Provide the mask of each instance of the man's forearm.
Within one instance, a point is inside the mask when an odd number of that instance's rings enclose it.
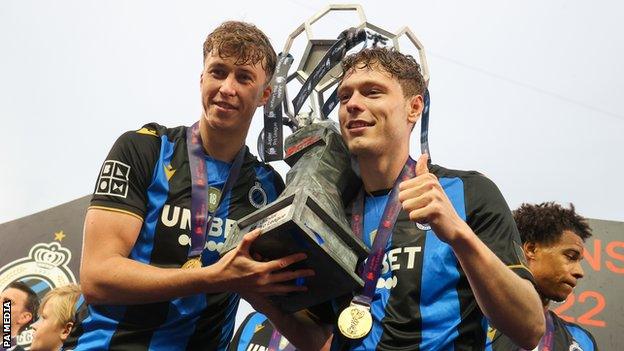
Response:
[[[160,268],[145,264],[123,257],[111,257],[96,265],[92,264],[87,269],[84,265],[81,269],[81,286],[86,299],[89,303],[100,304],[137,304],[167,301],[177,297],[187,296],[204,292],[215,292],[219,289],[217,285],[211,287],[209,283],[210,271],[215,269],[211,266],[199,269],[188,269]]]
[[[465,230],[451,246],[467,277],[478,304],[486,316],[494,326],[520,346],[526,349],[531,349],[537,345],[545,330],[544,314],[539,296],[530,282],[520,277],[511,270],[466,226]]]

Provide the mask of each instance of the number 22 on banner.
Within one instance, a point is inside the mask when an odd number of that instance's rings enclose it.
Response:
[[[577,299],[574,293],[569,295],[565,302],[552,310],[563,319],[569,322],[574,322],[585,325],[597,327],[606,327],[606,322],[603,320],[593,319],[605,308],[606,304],[605,298],[601,293],[594,291],[585,291],[580,293]],[[575,319],[575,318],[564,314],[564,312],[568,310],[577,301],[581,304],[585,303],[590,298],[595,299],[596,305]]]

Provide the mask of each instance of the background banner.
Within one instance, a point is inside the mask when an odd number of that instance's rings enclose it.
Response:
[[[77,283],[79,278],[79,270],[82,241],[82,231],[85,214],[91,196],[89,195],[50,209],[0,225],[0,291],[5,289],[7,285],[16,280],[23,281],[37,293],[40,299],[51,289],[71,283]],[[28,328],[19,335],[17,341],[19,345],[28,346],[32,340],[32,329]]]

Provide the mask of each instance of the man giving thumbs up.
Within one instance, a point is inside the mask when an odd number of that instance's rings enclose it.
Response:
[[[428,163],[428,155],[422,155],[415,163],[409,156],[410,134],[423,109],[424,81],[418,64],[412,57],[384,48],[369,48],[348,57],[343,61],[343,78],[338,90],[340,102],[339,117],[342,136],[358,164],[363,184],[360,194],[346,210],[354,231],[372,251],[361,271],[365,287],[340,301],[310,309],[309,313],[285,318],[269,310],[265,311],[277,327],[299,350],[331,349],[336,350],[485,350],[487,320],[526,350],[535,348],[544,332],[545,324],[539,297],[532,283],[533,277],[525,265],[518,232],[510,211],[496,185],[479,173],[453,170]]]

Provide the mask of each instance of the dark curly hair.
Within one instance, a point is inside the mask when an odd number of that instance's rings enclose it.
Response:
[[[517,209],[513,211],[514,218],[521,236],[522,242],[532,242],[546,244],[552,244],[559,240],[564,231],[569,230],[579,236],[583,241],[592,236],[591,230],[586,219],[575,212],[575,207],[571,203],[569,209],[553,202],[546,202],[539,204],[530,204],[524,203]]]
[[[221,58],[236,58],[235,64],[240,65],[255,64],[260,63],[265,71],[267,78],[267,82],[269,82],[275,70],[277,58],[274,50],[267,36],[253,24],[237,21],[228,21],[223,23],[212,32],[208,36],[204,43],[203,48],[204,62],[213,49],[217,52]]]
[[[342,68],[344,74],[356,68],[361,69],[365,68],[372,69],[379,67],[386,71],[398,80],[401,87],[406,98],[418,95],[423,95],[426,87],[424,79],[421,73],[420,66],[412,56],[403,54],[393,48],[379,47],[367,48],[351,55],[347,56],[342,62]]]

